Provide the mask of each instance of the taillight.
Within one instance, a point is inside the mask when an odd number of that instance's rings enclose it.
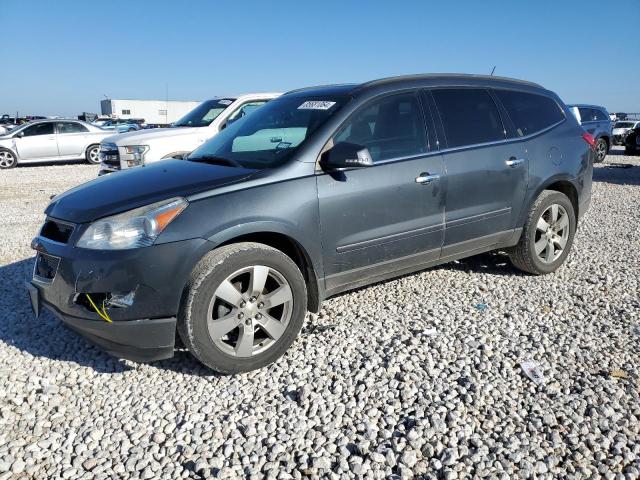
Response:
[[[596,140],[595,139],[592,135],[586,132],[585,131],[582,135],[582,137],[591,147],[595,149],[596,144]]]

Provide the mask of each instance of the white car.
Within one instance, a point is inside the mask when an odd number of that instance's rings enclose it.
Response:
[[[279,93],[259,93],[255,94],[247,94],[232,98],[208,99],[168,128],[152,129],[120,134],[104,139],[100,146],[101,167],[99,175],[135,167],[170,158],[181,158],[190,153],[203,143],[233,122],[249,114],[270,100],[279,96]]]
[[[617,122],[613,125],[612,136],[614,145],[624,145],[626,136],[630,131],[640,126],[640,121],[634,120],[626,120]]]
[[[98,127],[79,120],[69,119],[33,121],[17,127],[0,137],[0,169],[12,168],[21,163],[58,161],[84,159],[90,163],[99,164],[99,144],[105,138],[112,135],[112,132],[103,130]]]

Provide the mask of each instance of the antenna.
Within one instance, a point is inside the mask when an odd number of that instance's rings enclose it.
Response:
[[[496,66],[494,65],[490,74],[490,76],[493,76],[494,72],[495,72]]]

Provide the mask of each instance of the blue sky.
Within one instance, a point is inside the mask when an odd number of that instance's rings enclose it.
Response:
[[[113,98],[164,99],[167,83],[170,100],[196,100],[251,91],[280,91],[317,84],[358,82],[386,76],[425,72],[489,73],[496,64],[496,74],[536,81],[557,92],[566,102],[600,103],[612,111],[640,111],[640,34],[640,1],[541,0],[515,1],[486,0],[361,2],[324,0],[315,2],[293,1],[89,1],[59,1],[0,0],[2,74],[0,78],[0,113],[75,115],[83,111],[98,112],[103,94]]]

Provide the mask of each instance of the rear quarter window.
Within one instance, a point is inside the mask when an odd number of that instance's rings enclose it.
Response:
[[[495,93],[503,104],[514,124],[518,136],[524,136],[533,134],[543,130],[559,122],[566,117],[557,102],[551,98],[541,95],[524,92],[507,90],[495,90]]]

